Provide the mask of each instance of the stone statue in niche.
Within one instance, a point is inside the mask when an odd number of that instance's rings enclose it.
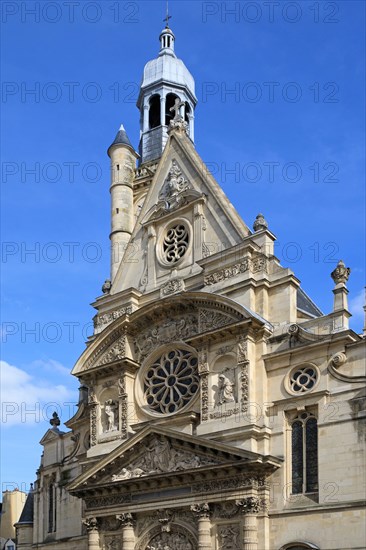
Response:
[[[226,403],[231,403],[235,402],[235,398],[234,393],[235,383],[227,376],[222,372],[218,377],[218,385],[213,387],[213,389],[216,389],[216,393],[215,406],[220,406]]]
[[[104,432],[118,431],[118,403],[112,399],[108,399],[105,403],[104,409],[105,415],[105,427]]]

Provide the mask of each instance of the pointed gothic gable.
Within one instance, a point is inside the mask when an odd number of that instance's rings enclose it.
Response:
[[[194,472],[196,473],[205,470],[220,470],[226,467],[252,465],[272,472],[281,463],[272,457],[263,457],[258,454],[209,440],[199,438],[165,428],[161,426],[158,428],[149,426],[114,450],[73,481],[67,488],[70,493],[78,495],[83,492],[101,487],[142,482],[153,478],[160,483],[167,476],[180,476]]]
[[[138,217],[128,248],[118,270],[111,292],[113,294],[132,287],[144,292],[169,276],[173,270],[184,276],[193,271],[201,272],[197,262],[203,258],[236,245],[251,233],[201,159],[189,138],[182,132],[172,131],[143,206]],[[172,244],[164,242],[164,234],[168,231],[177,231],[177,235],[172,236]],[[180,248],[181,257],[169,257],[169,245],[172,255]]]

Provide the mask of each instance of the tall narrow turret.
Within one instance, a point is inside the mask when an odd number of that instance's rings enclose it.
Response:
[[[134,220],[133,209],[133,185],[134,171],[138,155],[135,151],[122,124],[115,139],[108,149],[108,154],[111,160],[111,185],[110,189],[111,197],[111,232],[110,236],[111,244],[111,280],[112,284],[119,266],[127,247],[132,233]]]
[[[195,94],[195,85],[193,77],[186,67],[182,60],[177,58],[175,52],[175,35],[167,24],[159,36],[161,47],[158,57],[148,62],[145,66],[137,106],[140,111],[140,140],[139,151],[141,158],[139,162],[143,163],[160,158],[168,138],[167,132],[170,122],[176,114],[176,100],[179,100],[180,115],[184,118],[188,125],[188,131],[190,138],[194,142],[194,111],[197,101]]]

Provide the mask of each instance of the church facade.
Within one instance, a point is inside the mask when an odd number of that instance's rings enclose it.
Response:
[[[250,229],[242,220],[200,158],[194,146],[194,110],[197,102],[192,75],[175,53],[175,37],[168,25],[160,34],[161,53],[145,66],[138,103],[141,125],[139,154],[135,150],[122,126],[108,150],[111,163],[111,276],[103,286],[103,294],[95,302],[94,333],[71,373],[81,381],[77,414],[65,423],[69,431],[61,431],[56,413],[42,441],[44,451],[35,484],[17,526],[18,549],[111,550],[358,550],[366,548],[364,528],[365,482],[364,460],[366,400],[363,364],[365,338],[350,329],[346,284],[351,271],[341,260],[331,274],[334,282],[334,311],[324,315],[301,287],[300,281],[290,269],[281,266],[274,253],[275,236],[260,213]]]

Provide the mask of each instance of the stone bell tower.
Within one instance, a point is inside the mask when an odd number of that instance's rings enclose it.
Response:
[[[160,35],[161,48],[158,57],[148,62],[145,66],[137,104],[140,111],[140,143],[139,147],[140,159],[140,164],[160,158],[168,138],[167,131],[170,122],[177,113],[184,118],[188,125],[188,132],[190,139],[194,142],[194,111],[197,101],[195,94],[195,85],[193,77],[186,67],[182,60],[178,59],[175,53],[175,36],[167,23]]]

